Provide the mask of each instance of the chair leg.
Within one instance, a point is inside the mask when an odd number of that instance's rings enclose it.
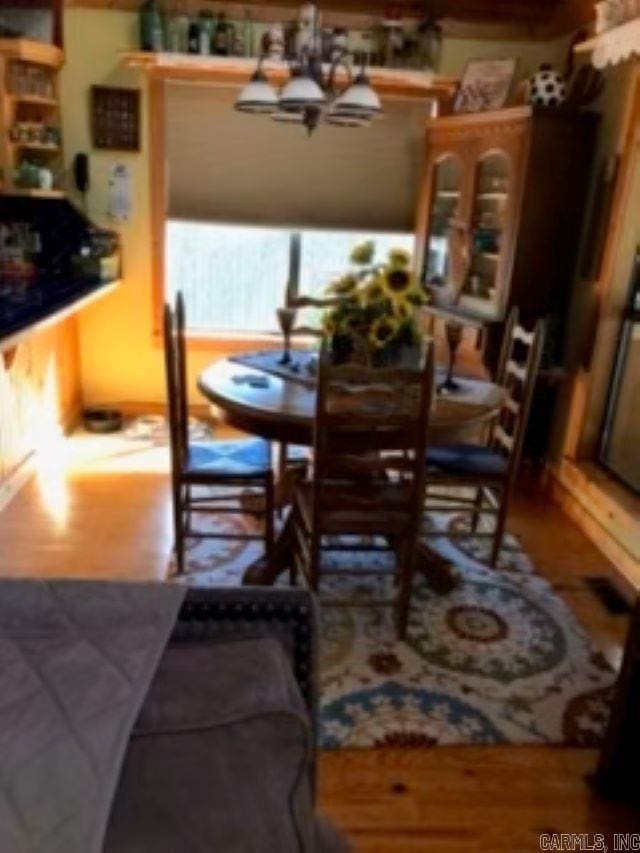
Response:
[[[402,641],[406,640],[412,587],[416,558],[417,536],[412,536],[397,552],[398,567],[397,571],[398,579],[398,589],[396,601],[396,628],[398,640]]]
[[[274,484],[273,475],[270,473],[267,477],[265,483],[265,520],[264,524],[265,546],[265,554],[268,567],[271,569],[273,565],[274,555]]]
[[[174,533],[174,549],[176,564],[176,570],[179,575],[183,574],[185,569],[184,550],[184,533],[183,516],[182,487],[179,481],[174,480],[173,485],[173,511]]]
[[[477,530],[481,515],[481,511],[483,500],[483,491],[482,486],[477,487],[474,502],[474,507],[472,513],[471,526],[471,530],[474,534]]]
[[[321,538],[315,530],[310,537],[309,547],[310,549],[309,574],[309,585],[314,592],[317,592],[319,584],[320,565],[321,553]]]
[[[495,568],[497,563],[503,538],[506,523],[509,501],[509,492],[505,489],[501,489],[500,494],[500,502],[499,511],[496,517],[496,524],[493,536],[490,563],[491,567]]]

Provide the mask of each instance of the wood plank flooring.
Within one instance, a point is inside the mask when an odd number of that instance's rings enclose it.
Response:
[[[640,832],[640,816],[627,806],[607,802],[592,793],[585,777],[594,767],[597,756],[594,751],[556,747],[453,747],[426,749],[395,749],[326,752],[320,758],[319,807],[350,835],[358,851],[405,851],[519,853],[539,850],[540,832]],[[90,439],[74,440],[63,447],[0,515],[0,574],[15,576],[61,576],[145,579],[164,577],[171,541],[166,449]],[[614,661],[618,659],[627,624],[626,617],[610,615],[581,581],[586,574],[613,574],[613,568],[559,509],[529,488],[522,488],[508,524],[526,550]]]

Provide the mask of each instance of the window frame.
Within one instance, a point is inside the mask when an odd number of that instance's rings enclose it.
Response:
[[[152,341],[155,347],[163,347],[163,314],[167,294],[166,281],[166,240],[168,185],[168,174],[165,139],[166,105],[165,83],[167,78],[162,75],[150,75],[148,83],[148,126],[149,140],[154,139],[154,144],[149,146],[149,196],[151,231]],[[281,345],[279,332],[252,332],[217,330],[206,331],[186,328],[187,349],[214,352],[222,355],[240,353],[252,348],[275,348]],[[302,237],[305,227],[290,228],[290,256],[289,279],[293,294],[299,295],[301,269]],[[300,338],[309,343],[312,339]],[[415,234],[413,240],[415,252]]]
[[[150,155],[149,170],[149,191],[151,239],[152,343],[157,348],[163,348],[163,317],[166,294],[165,263],[168,184],[165,138],[166,105],[165,90],[165,78],[161,76],[150,76],[148,86],[149,109],[148,114],[148,127],[149,139],[155,142],[149,146]],[[272,333],[254,333],[215,331],[207,333],[200,330],[196,332],[186,329],[187,349],[216,352],[223,355],[238,353],[248,349],[276,347],[280,345],[279,336]]]

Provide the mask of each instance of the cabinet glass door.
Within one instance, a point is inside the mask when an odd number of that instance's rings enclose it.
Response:
[[[470,241],[470,263],[459,305],[481,316],[498,317],[500,312],[500,270],[506,214],[509,199],[510,187],[509,161],[503,153],[491,153],[482,158],[478,163],[475,176]]]
[[[437,297],[448,282],[451,260],[450,255],[449,222],[458,217],[461,193],[461,176],[462,170],[460,161],[455,156],[446,156],[435,164],[432,179],[432,194],[429,215],[429,231],[427,235],[424,268],[424,283]]]

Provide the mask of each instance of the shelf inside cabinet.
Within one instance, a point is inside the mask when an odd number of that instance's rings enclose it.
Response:
[[[19,94],[10,92],[7,96],[17,104],[23,104],[44,107],[56,108],[60,105],[58,99],[32,94]]]
[[[28,188],[14,187],[14,188],[0,189],[0,195],[7,196],[27,197],[38,198],[64,198],[66,194],[63,190],[55,189],[49,189],[49,190],[34,188]]]
[[[18,149],[36,151],[42,153],[48,153],[57,154],[61,150],[59,145],[51,143],[44,143],[36,141],[19,141],[10,143],[12,147]]]
[[[64,63],[64,53],[60,48],[54,45],[34,40],[22,38],[0,38],[0,52],[10,60],[15,60],[58,69]]]

